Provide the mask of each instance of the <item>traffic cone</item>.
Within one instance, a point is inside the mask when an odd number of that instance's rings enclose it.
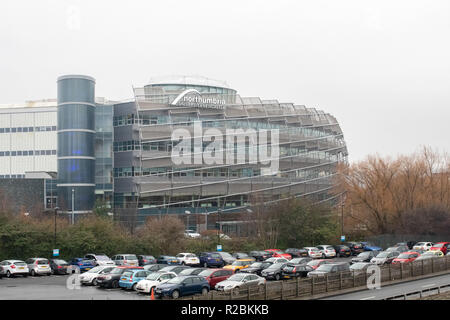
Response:
[[[155,300],[154,292],[154,288],[152,286],[151,291],[151,300]]]

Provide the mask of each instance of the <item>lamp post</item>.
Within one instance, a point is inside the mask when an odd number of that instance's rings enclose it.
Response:
[[[218,231],[217,235],[218,239],[218,245],[222,244],[220,242],[221,225],[220,216],[221,212],[221,208],[218,208],[218,212],[217,210],[218,216]]]
[[[59,207],[55,207],[54,210],[54,248],[56,248],[56,244],[57,230],[57,212],[59,209]]]
[[[72,188],[72,226],[74,223],[74,198],[75,190],[76,189]]]

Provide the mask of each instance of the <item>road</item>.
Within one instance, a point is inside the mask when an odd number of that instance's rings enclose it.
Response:
[[[450,284],[450,274],[428,278],[412,281],[382,287],[379,289],[359,291],[357,292],[334,296],[321,299],[319,300],[380,300],[397,295],[401,295],[405,293],[416,291],[434,287],[442,285]],[[449,290],[450,288],[445,289]]]

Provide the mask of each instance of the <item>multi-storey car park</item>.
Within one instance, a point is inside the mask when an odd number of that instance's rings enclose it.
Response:
[[[253,97],[242,97],[224,82],[200,77],[182,76],[154,79],[143,87],[134,88],[134,97],[128,101],[117,102],[95,99],[95,81],[92,77],[72,75],[58,78],[58,87],[57,125],[58,145],[48,149],[58,152],[58,204],[63,211],[72,212],[72,201],[75,213],[80,214],[91,211],[96,198],[114,194],[106,199],[117,220],[138,225],[151,215],[179,214],[208,215],[225,217],[248,210],[256,202],[273,203],[292,197],[307,197],[316,202],[334,202],[338,198],[331,192],[338,163],[347,160],[347,150],[342,131],[336,119],[328,113],[304,106]],[[261,151],[266,151],[270,161],[260,162]],[[267,130],[267,143],[258,135]],[[215,162],[205,159],[205,153],[214,156]],[[178,132],[190,135],[182,140]],[[210,219],[210,228],[215,225],[215,219]]]

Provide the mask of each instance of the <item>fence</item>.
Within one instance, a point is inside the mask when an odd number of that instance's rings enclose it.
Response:
[[[272,300],[303,299],[312,298],[318,295],[341,291],[342,290],[366,287],[372,276],[365,271],[349,271],[322,276],[317,276],[305,278],[297,278],[280,281],[267,281],[266,284],[252,287],[240,288],[239,289],[225,292],[211,290],[207,295],[194,295],[181,298],[187,300]],[[408,263],[393,264],[385,265],[380,267],[380,279],[381,285],[393,281],[411,280],[413,278],[448,271],[450,271],[450,256],[445,256],[415,261]]]

